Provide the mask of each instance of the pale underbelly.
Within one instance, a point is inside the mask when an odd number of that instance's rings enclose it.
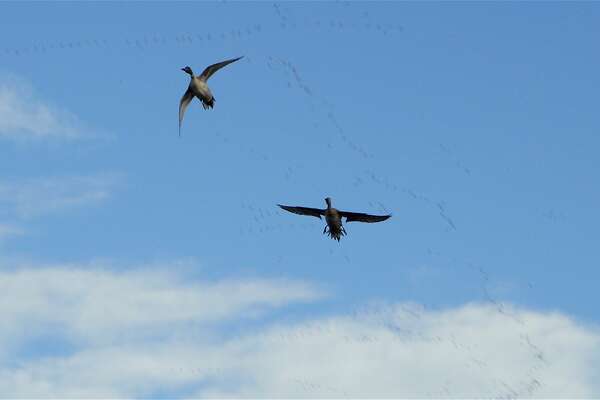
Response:
[[[190,87],[195,96],[196,96],[204,100],[209,101],[213,98],[213,96],[210,90],[206,84],[198,83],[192,83]]]

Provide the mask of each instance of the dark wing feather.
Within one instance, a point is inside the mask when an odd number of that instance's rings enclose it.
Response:
[[[350,222],[354,221],[370,223],[380,222],[386,220],[392,216],[390,215],[372,215],[364,213],[355,213],[351,212],[339,211],[340,217],[346,217],[346,222]]]
[[[231,59],[217,63],[214,64],[209,66],[204,70],[200,76],[200,79],[204,81],[208,80],[215,72],[229,64],[239,60],[239,59],[243,58],[243,56],[237,58]]]
[[[181,126],[185,112],[189,104],[194,97],[194,96],[190,88],[188,86],[188,88],[182,97],[180,101],[179,110],[179,135],[180,137],[181,130]]]
[[[304,215],[318,217],[320,220],[322,215],[324,215],[325,211],[325,210],[313,208],[304,207],[300,207],[280,205],[278,204],[279,207],[289,212],[301,215]]]

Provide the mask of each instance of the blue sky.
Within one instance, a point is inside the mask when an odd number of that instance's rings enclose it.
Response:
[[[128,290],[141,292],[136,315],[168,303],[178,310],[196,301],[193,288],[235,288],[255,285],[216,325],[193,332],[214,341],[249,340],[244,333],[271,334],[273,329],[298,329],[298,324],[338,323],[371,306],[392,320],[406,303],[419,308],[437,326],[441,316],[473,312],[475,328],[512,312],[523,321],[547,321],[565,317],[564,334],[571,344],[579,334],[589,338],[592,357],[573,361],[573,371],[600,369],[600,342],[596,293],[599,213],[597,112],[600,62],[597,48],[599,8],[595,3],[359,3],[189,3],[1,3],[0,8],[0,147],[0,261],[6,282],[31,273],[30,282],[56,282],[56,294],[99,281],[117,296]],[[232,367],[224,357],[222,381],[192,376],[154,387],[141,377],[133,388],[111,379],[86,384],[90,394],[124,396],[389,396],[499,395],[505,388],[499,383],[481,386],[449,376],[443,391],[406,390],[377,381],[358,389],[331,372],[319,376],[336,385],[297,375],[296,386],[273,384],[274,371],[257,377]],[[14,396],[87,395],[54,375],[45,377],[43,364],[89,362],[75,357],[107,349],[104,342],[89,338],[79,324],[86,307],[65,311],[36,284],[25,284],[22,296],[43,297],[49,308],[39,319],[25,318],[36,334],[20,341],[9,335],[5,361],[15,367],[0,374],[2,391]],[[347,224],[348,235],[339,243],[322,236],[323,222],[278,211],[277,203],[323,208],[326,195],[342,210],[394,214],[384,224]],[[189,64],[198,73],[208,64],[244,54],[245,58],[216,73],[209,82],[216,99],[214,110],[204,111],[196,100],[187,109],[180,139],[177,135],[177,106],[190,78],[179,69]],[[164,332],[173,309],[132,328],[157,333],[146,345],[162,354],[189,342]],[[552,387],[552,375],[530,395],[597,396],[600,389],[581,378],[581,386]],[[39,390],[14,390],[19,372],[46,381]],[[142,282],[145,270],[152,283],[167,273],[168,296],[154,299],[156,287]],[[202,307],[181,316],[182,327],[203,326]],[[92,296],[93,309],[111,309],[102,296],[74,290],[75,300]],[[435,376],[442,353],[433,352],[422,376]],[[479,342],[516,354],[489,337],[465,337],[464,343]],[[112,332],[122,321],[97,318],[98,329]],[[507,322],[506,334],[523,344],[523,323],[512,330]],[[115,335],[119,356],[136,353]],[[228,292],[199,301],[200,305],[225,302]],[[546,353],[562,347],[548,340]],[[182,287],[192,293],[186,299],[177,294]],[[355,322],[368,331],[363,314]],[[5,311],[22,322],[20,311]],[[559,374],[570,376],[556,359]],[[379,341],[385,352],[394,345]]]

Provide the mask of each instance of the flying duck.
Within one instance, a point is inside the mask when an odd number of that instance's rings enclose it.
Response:
[[[179,110],[179,134],[180,136],[181,126],[184,114],[190,102],[196,97],[201,101],[204,109],[213,108],[215,99],[207,84],[207,81],[215,72],[229,64],[239,60],[244,56],[227,60],[208,66],[199,76],[195,76],[189,65],[181,69],[190,75],[191,79],[190,83],[186,91],[180,101]]]
[[[326,209],[322,209],[282,205],[278,204],[279,207],[292,213],[317,217],[320,219],[324,215],[327,223],[323,231],[323,234],[328,233],[331,238],[340,242],[340,237],[347,234],[342,224],[342,217],[346,217],[346,223],[356,221],[370,223],[380,222],[388,219],[392,215],[373,215],[362,213],[358,213],[342,211],[336,209],[331,206],[331,198],[327,197],[324,201],[328,204]]]

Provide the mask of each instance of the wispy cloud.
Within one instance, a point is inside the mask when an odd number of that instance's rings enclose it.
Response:
[[[119,181],[119,176],[112,174],[96,174],[98,175],[52,177],[40,178],[18,181],[0,181],[0,202],[5,214],[14,215],[23,218],[28,218],[62,210],[100,202],[108,198]]]
[[[12,269],[0,273],[0,314],[4,317],[0,340],[0,389],[5,397],[148,397],[156,393],[204,397],[471,397],[592,397],[600,394],[595,372],[600,367],[600,332],[559,313],[538,312],[515,307],[500,314],[491,304],[472,304],[444,310],[428,310],[412,303],[372,307],[350,315],[333,315],[275,324],[256,316],[268,317],[272,310],[299,302],[316,302],[325,294],[308,283],[291,280],[247,279],[212,281],[193,279],[169,265],[119,273],[96,264]],[[253,324],[239,324],[254,317]],[[231,333],[232,323],[239,328]]]
[[[92,266],[83,267],[64,266],[53,268],[24,269],[8,273],[0,273],[0,296],[20,298],[18,304],[11,305],[7,302],[0,306],[0,314],[12,321],[6,325],[16,327],[21,323],[49,324],[80,340],[112,342],[125,334],[129,337],[144,336],[135,330],[146,328],[156,334],[163,329],[167,335],[181,323],[185,326],[223,321],[233,318],[244,318],[261,312],[268,308],[281,306],[292,302],[313,300],[321,296],[313,287],[299,282],[280,280],[251,279],[247,280],[227,280],[208,282],[187,282],[184,276],[169,271],[166,267],[124,272],[116,272]],[[59,304],[61,309],[57,314],[56,308]]]
[[[24,230],[21,228],[13,225],[2,223],[0,223],[0,242],[4,239],[5,239],[12,236],[16,236],[20,235],[24,233]]]
[[[0,136],[16,140],[53,138],[74,139],[84,135],[81,121],[72,113],[37,97],[30,84],[23,80],[14,77],[0,76]]]

